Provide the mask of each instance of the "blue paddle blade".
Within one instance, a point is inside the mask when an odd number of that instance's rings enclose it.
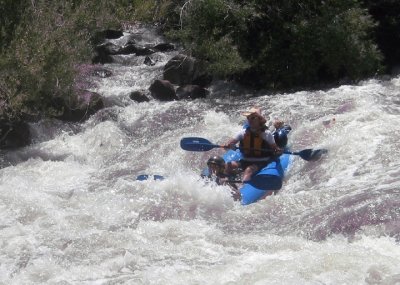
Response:
[[[162,176],[160,175],[150,175],[145,174],[137,176],[136,180],[140,181],[144,181],[150,179],[158,180],[162,180],[166,179]]]
[[[213,144],[209,141],[203,138],[195,137],[185,137],[187,138],[182,138],[180,142],[180,145],[183,150],[192,151],[200,151],[198,152],[204,151],[208,151],[214,148],[218,148],[223,146]]]

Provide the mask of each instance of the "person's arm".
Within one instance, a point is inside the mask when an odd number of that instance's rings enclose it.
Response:
[[[272,150],[273,148],[274,155],[281,155],[283,153],[283,149],[276,145],[276,143],[275,143],[271,145]]]
[[[235,146],[243,137],[245,130],[241,130],[241,131],[237,133],[235,137],[230,139],[225,145],[224,143],[224,148],[233,149],[235,149]]]
[[[224,148],[233,149],[235,148],[235,146],[239,141],[237,139],[233,138],[229,140],[224,146]]]

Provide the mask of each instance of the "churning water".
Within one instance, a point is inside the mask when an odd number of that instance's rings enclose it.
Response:
[[[156,65],[149,67],[138,61],[134,64],[108,64],[114,76],[97,80],[97,91],[105,97],[108,107],[81,124],[68,124],[55,121],[44,121],[30,125],[37,141],[29,147],[1,154],[3,167],[0,171],[0,284],[400,284],[400,76],[385,81],[371,80],[355,86],[344,86],[326,91],[302,92],[273,96],[263,93],[256,97],[236,97],[236,93],[252,93],[229,84],[217,82],[210,87],[211,94],[207,99],[190,101],[134,103],[127,95],[133,90],[147,89],[152,80],[161,76],[164,63],[176,53],[159,54]],[[240,111],[254,105],[261,106],[270,117],[279,117],[291,125],[290,143],[293,150],[324,147],[330,152],[317,162],[307,162],[296,157],[282,189],[278,195],[248,206],[243,206],[232,200],[227,187],[208,184],[198,178],[208,156],[222,152],[217,149],[207,152],[187,152],[180,149],[179,142],[182,137],[194,136],[203,137],[215,143],[223,143],[241,127]],[[168,177],[162,181],[135,181],[139,174],[158,174]]]

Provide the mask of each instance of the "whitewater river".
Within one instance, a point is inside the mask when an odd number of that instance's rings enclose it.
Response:
[[[83,123],[78,124],[44,121],[30,125],[36,141],[27,148],[1,153],[0,186],[0,284],[280,284],[400,284],[400,76],[383,81],[371,80],[352,86],[342,86],[330,90],[276,95],[260,92],[257,97],[236,97],[237,93],[252,94],[232,84],[216,82],[210,87],[210,98],[192,101],[134,103],[128,95],[131,91],[146,89],[155,78],[161,78],[163,65],[176,53],[156,54],[158,62],[153,66],[146,66],[138,59],[135,64],[107,64],[114,76],[96,79],[98,86],[93,90],[105,96],[107,107]],[[203,137],[214,143],[223,143],[239,129],[243,121],[240,112],[254,105],[261,106],[266,114],[283,119],[293,127],[289,140],[293,151],[308,148],[327,148],[330,152],[318,162],[308,162],[296,157],[280,193],[255,204],[243,206],[232,200],[227,187],[208,184],[199,179],[199,174],[209,156],[222,152],[217,149],[207,152],[186,152],[178,144],[182,137],[194,136]],[[139,174],[158,174],[167,177],[162,181],[135,181]]]

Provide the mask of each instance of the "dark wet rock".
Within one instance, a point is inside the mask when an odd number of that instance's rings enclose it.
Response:
[[[98,94],[94,92],[83,90],[78,91],[78,96],[75,102],[67,102],[61,98],[56,98],[54,101],[55,109],[62,110],[61,114],[54,117],[61,120],[77,122],[86,120],[92,115],[104,107],[104,103],[102,97]]]
[[[92,59],[92,63],[95,64],[100,64],[113,63],[113,57],[107,54],[100,54],[96,53],[93,57]]]
[[[153,59],[148,56],[146,56],[144,62],[144,64],[150,66],[154,66],[156,62],[152,60]]]
[[[105,39],[115,39],[119,38],[123,36],[123,32],[119,30],[116,30],[108,29],[101,32],[101,33]]]
[[[155,50],[149,49],[151,48],[145,47],[137,44],[131,43],[129,43],[119,49],[116,54],[135,54],[139,56],[145,55],[149,55],[155,52],[153,51]]]
[[[138,56],[144,56],[153,54],[155,51],[151,48],[132,43],[128,43],[123,46],[117,45],[113,43],[109,42],[102,44],[95,47],[95,55],[92,60],[93,63],[113,63],[113,55],[125,55],[134,54]]]
[[[207,94],[208,96],[209,91],[197,85],[186,85],[178,88],[176,91],[177,96],[180,100],[185,99],[191,99],[206,98]]]
[[[164,79],[169,81],[174,84],[180,85],[191,84],[191,76],[194,71],[194,67],[195,59],[191,57],[181,54],[179,54],[171,59],[165,66],[163,75]]]
[[[102,44],[95,47],[95,55],[92,59],[93,64],[94,63],[99,63],[103,64],[108,63],[112,63],[113,61],[112,55],[127,54],[133,53],[135,52],[134,47],[127,46],[123,47],[110,42],[106,43]]]
[[[0,120],[0,149],[10,149],[14,148],[23,147],[29,145],[31,141],[29,125],[25,122],[21,121],[13,122],[4,120]]]
[[[150,49],[150,48],[137,45],[136,46],[135,54],[138,56],[142,56],[149,55],[154,53],[154,50]]]
[[[146,95],[139,91],[133,91],[129,96],[131,100],[132,100],[139,103],[146,102],[150,101],[150,100]]]
[[[175,45],[174,45],[170,43],[161,43],[156,45],[152,48],[157,51],[162,52],[170,51],[175,49]]]
[[[197,74],[195,78],[192,80],[192,84],[194,85],[198,85],[202,87],[206,87],[206,86],[210,85],[213,79],[213,77],[209,74],[203,73],[205,74]]]
[[[197,60],[195,58],[187,56],[183,54],[179,54],[171,59],[165,66],[164,69],[163,78],[169,81],[174,84],[180,85],[195,84],[204,87],[211,83],[212,78],[206,71],[206,62]]]
[[[178,98],[176,95],[174,87],[169,81],[165,80],[161,80],[157,79],[151,85],[149,89],[150,90],[153,97],[161,101],[168,101],[177,100]]]
[[[117,39],[123,36],[123,32],[119,30],[115,30],[109,29],[108,30],[100,31],[96,33],[92,39],[92,41],[94,44],[98,44],[103,42],[107,40],[108,39]]]
[[[96,46],[95,51],[99,54],[109,55],[113,55],[120,54],[121,52],[122,47],[113,43],[109,42]]]

